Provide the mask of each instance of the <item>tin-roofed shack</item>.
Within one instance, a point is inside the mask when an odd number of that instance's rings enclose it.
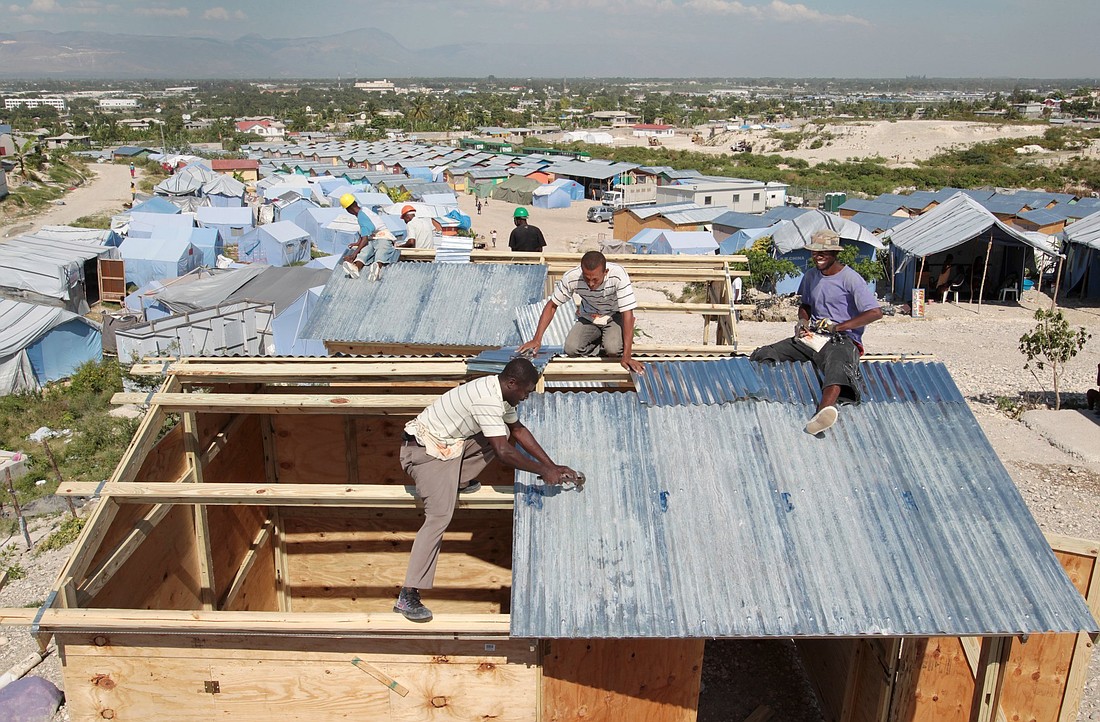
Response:
[[[600,378],[620,392],[543,393],[520,407],[523,420],[551,443],[582,437],[591,443],[569,452],[590,477],[584,492],[547,489],[529,475],[492,468],[481,491],[464,498],[443,546],[430,624],[416,625],[389,611],[420,518],[397,461],[398,438],[406,420],[467,375],[462,359],[372,359],[270,361],[250,359],[186,360],[173,364],[125,458],[107,484],[63,484],[62,493],[102,497],[42,610],[4,610],[8,621],[21,615],[42,636],[54,634],[64,662],[67,701],[73,718],[335,718],[694,720],[705,637],[796,637],[829,719],[914,720],[1072,719],[1097,625],[1081,595],[1098,605],[1095,544],[1065,540],[1056,559],[942,365],[867,364],[867,403],[847,411],[834,439],[845,451],[867,450],[867,428],[886,428],[878,454],[850,474],[820,469],[818,441],[798,431],[818,382],[804,367],[763,368],[741,359],[650,366],[652,376],[636,393],[623,368],[596,360],[554,360],[545,369],[546,384]],[[169,413],[180,414],[181,423],[156,441]],[[704,589],[714,604],[702,610],[691,595]],[[923,417],[919,436],[904,432]]]

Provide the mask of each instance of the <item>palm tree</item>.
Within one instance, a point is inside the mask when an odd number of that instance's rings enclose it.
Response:
[[[30,158],[36,154],[36,150],[35,145],[38,139],[34,138],[29,138],[21,145],[16,148],[14,154],[15,163],[18,169],[18,175],[25,179],[32,179],[33,173],[28,176],[27,163]]]
[[[411,123],[411,129],[416,130],[418,123],[428,120],[432,114],[432,104],[430,96],[418,95],[411,101],[409,108],[408,117]]]

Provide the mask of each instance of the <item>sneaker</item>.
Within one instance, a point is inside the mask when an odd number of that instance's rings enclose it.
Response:
[[[343,269],[347,272],[348,276],[355,279],[360,277],[360,269],[351,261],[347,260],[342,263]]]
[[[399,596],[392,611],[402,614],[407,620],[415,622],[426,622],[431,620],[433,616],[430,610],[421,603],[419,591],[414,588],[402,587],[400,591]]]
[[[377,281],[380,279],[382,268],[382,263],[375,262],[372,266],[369,272],[368,277],[368,281]]]
[[[473,480],[465,486],[460,485],[459,490],[459,494],[471,494],[476,492],[480,490],[482,486],[479,480]]]
[[[805,428],[805,432],[815,435],[820,433],[828,429],[836,423],[838,416],[838,412],[835,406],[829,406],[822,409],[815,414],[808,423]]]

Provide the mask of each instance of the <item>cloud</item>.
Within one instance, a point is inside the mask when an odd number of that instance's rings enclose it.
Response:
[[[26,22],[34,22],[33,14],[43,14],[57,12],[61,9],[55,0],[32,0],[31,2],[23,6],[12,4],[8,9],[11,14],[21,15],[20,19]]]
[[[203,12],[202,19],[207,20],[226,21],[235,20],[239,21],[247,19],[245,13],[239,9],[232,12],[222,7],[213,7]]]
[[[151,8],[140,7],[134,8],[132,12],[137,15],[156,17],[177,17],[181,18],[189,16],[190,12],[187,7],[175,8],[153,7]]]
[[[609,14],[644,14],[675,13],[689,11],[699,15],[715,15],[738,16],[763,21],[773,21],[790,23],[851,24],[871,27],[871,22],[851,14],[833,15],[815,10],[802,3],[790,3],[779,0],[758,4],[743,2],[739,0],[606,0],[598,6]],[[591,0],[529,0],[525,8],[538,12],[558,11],[563,8],[591,10]],[[487,0],[490,5],[505,8],[515,7],[513,0]]]

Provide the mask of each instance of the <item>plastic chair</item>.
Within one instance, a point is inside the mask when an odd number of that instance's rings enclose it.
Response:
[[[1019,288],[1015,285],[1000,288],[1000,301],[1004,302],[1009,294],[1012,294],[1015,301],[1019,302]]]
[[[941,303],[947,303],[948,297],[953,295],[955,305],[959,304],[959,289],[963,286],[964,282],[961,278],[951,283],[949,287],[943,291]]]

